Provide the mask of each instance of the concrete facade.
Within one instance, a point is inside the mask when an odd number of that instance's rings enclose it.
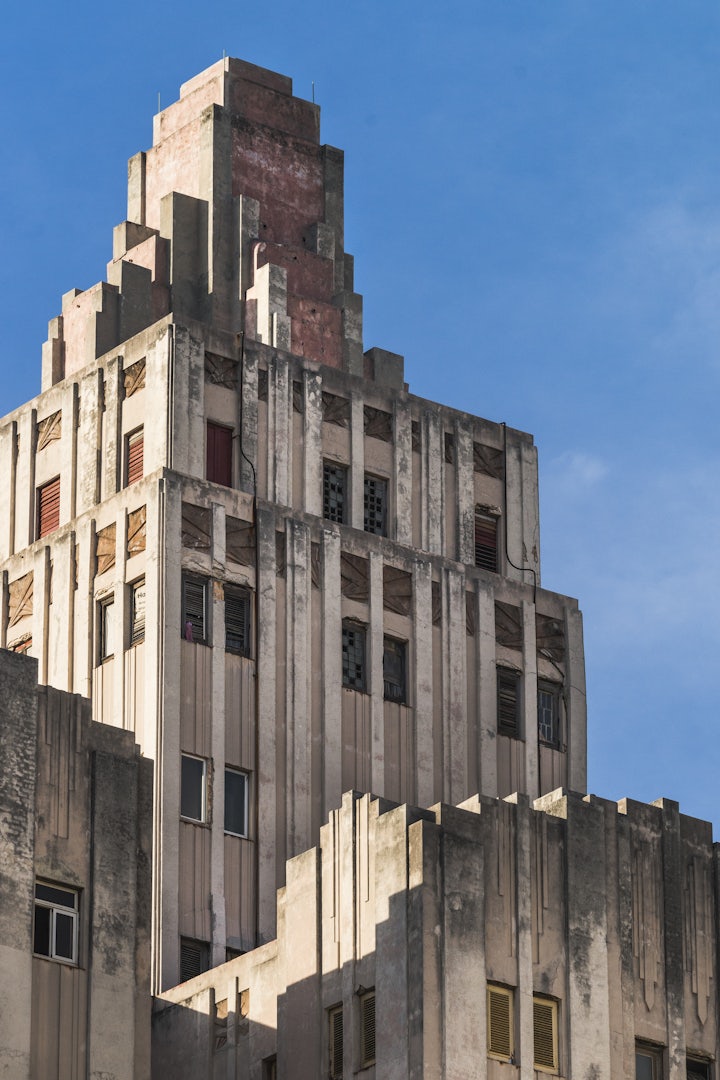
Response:
[[[3,611],[0,644],[37,657],[41,682],[92,698],[94,719],[130,731],[155,765],[153,987],[172,987],[180,978],[183,940],[216,964],[275,936],[275,890],[284,884],[286,861],[317,843],[321,825],[349,787],[420,805],[518,791],[534,798],[561,785],[584,791],[586,746],[582,627],[576,601],[541,589],[536,454],[530,435],[414,397],[404,382],[402,357],[362,346],[362,304],[352,285],[352,259],[343,248],[343,153],[319,143],[318,107],[292,96],[290,80],[229,58],[182,87],[180,100],[156,117],[153,147],[128,165],[128,220],[115,229],[107,283],[66,294],[43,353],[43,392],[0,423],[0,537]],[[224,828],[227,777],[248,791],[247,823],[239,835]],[[182,762],[202,773],[201,809],[192,817],[182,814]],[[362,639],[362,675],[351,686],[341,665],[344,636]],[[229,650],[226,626],[240,604],[247,610],[243,647]],[[553,734],[542,738],[537,713],[541,686],[552,697]],[[509,681],[511,724],[498,723],[498,671]],[[387,690],[388,648],[393,652],[402,685]],[[341,487],[341,509],[326,507],[328,477]],[[202,623],[186,641],[190,592]],[[366,500],[376,508],[368,527]]]
[[[91,722],[89,701],[37,683],[36,660],[2,651],[0,657],[0,810],[2,858],[0,873],[0,954],[3,963],[0,984],[0,1075],[11,1080],[62,1080],[83,1077],[113,1077],[119,1080],[142,1080],[150,1077],[150,876],[152,841],[152,764],[142,759],[131,734]]]
[[[717,975],[718,852],[708,824],[682,816],[672,801],[648,805],[583,797],[559,790],[531,803],[522,795],[499,801],[476,796],[457,809],[443,804],[424,811],[350,793],[321,830],[320,845],[288,863],[287,884],[278,895],[278,940],[161,995],[154,1013],[153,1068],[157,1076],[260,1078],[360,1075],[369,1079],[538,1080],[549,1074],[581,1080],[625,1080],[636,1075],[636,1053],[656,1060],[654,1076],[675,1079],[711,1075],[717,1048]],[[362,1011],[370,992],[374,995],[373,1061],[364,1063]],[[498,1015],[488,1004],[506,1002],[509,1029],[498,1031]],[[336,1013],[342,1010],[342,1037],[337,1040]]]

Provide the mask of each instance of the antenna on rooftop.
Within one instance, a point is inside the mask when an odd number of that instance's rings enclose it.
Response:
[[[158,90],[157,101],[157,108],[158,114],[161,110],[161,95],[159,91]]]
[[[313,79],[311,84],[312,88],[312,102],[315,103],[315,82]]]

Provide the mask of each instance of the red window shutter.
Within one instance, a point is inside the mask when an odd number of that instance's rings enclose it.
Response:
[[[127,462],[127,484],[129,485],[142,478],[144,466],[144,431],[140,431],[128,437]]]
[[[37,531],[38,539],[58,529],[60,512],[60,476],[53,480],[38,489]]]
[[[232,430],[228,428],[208,422],[207,427],[206,462],[206,477],[209,481],[227,486],[232,486]]]

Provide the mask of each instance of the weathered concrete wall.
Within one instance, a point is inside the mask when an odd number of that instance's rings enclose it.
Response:
[[[712,872],[716,862],[709,824],[680,816],[675,803],[619,804],[557,791],[537,801],[472,799],[458,809],[442,804],[427,812],[349,793],[321,831],[320,847],[289,862],[286,887],[278,893],[278,940],[171,990],[156,1001],[153,1029],[153,1075],[263,1077],[263,1062],[275,1055],[280,1078],[329,1074],[329,1009],[343,1008],[343,1075],[360,1070],[359,1002],[368,988],[375,993],[375,1062],[362,1075],[420,1080],[474,1076],[496,1080],[553,1074],[580,1080],[622,1080],[635,1075],[635,1040],[653,1044],[671,1065],[664,1075],[685,1076],[685,1054],[710,1062],[717,1054],[717,886]],[[511,1056],[490,1054],[485,1003],[488,985],[509,992],[512,1012]],[[556,1069],[535,1068],[533,1002],[536,997],[554,1007]],[[648,844],[665,852],[648,875]]]

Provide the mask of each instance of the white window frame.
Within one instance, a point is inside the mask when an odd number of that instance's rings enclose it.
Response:
[[[97,604],[98,622],[98,664],[102,663],[113,658],[116,654],[115,642],[116,632],[114,623],[115,613],[114,609],[115,601],[114,593],[109,593],[98,600]]]
[[[34,910],[40,908],[50,910],[49,953],[34,951],[34,955],[57,962],[67,964],[71,966],[78,966],[79,960],[79,890],[62,885],[58,885],[42,880],[36,880],[34,894]],[[57,915],[72,919],[72,959],[58,953],[56,948],[57,932]],[[74,898],[74,906],[64,905],[57,900],[42,898],[37,895],[38,888],[54,889],[66,893]],[[33,913],[33,923],[35,917]]]
[[[181,752],[180,816],[182,820],[192,822],[196,824],[206,824],[208,821],[208,801],[207,794],[208,764],[207,759],[201,757],[197,755]],[[201,776],[201,790],[200,794],[201,798],[200,817],[195,816],[183,813],[183,763],[185,760],[190,761],[199,762],[202,767]]]

